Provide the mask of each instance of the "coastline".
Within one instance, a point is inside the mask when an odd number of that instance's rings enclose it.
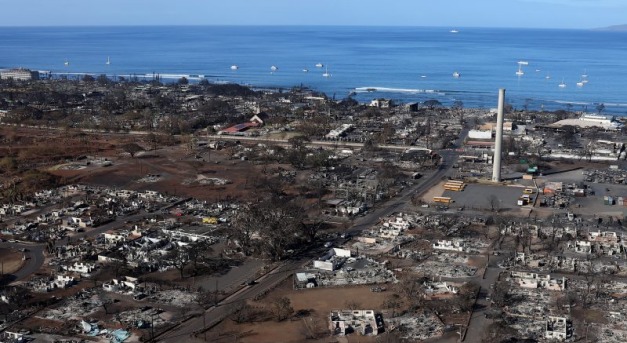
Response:
[[[226,79],[227,75],[222,76],[186,73],[132,73],[110,74],[95,72],[55,72],[40,70],[39,73],[48,73],[54,80],[65,77],[79,79],[86,75],[97,77],[101,75],[105,75],[116,82],[118,77],[124,77],[127,81],[133,78],[140,82],[149,82],[157,79],[161,82],[169,84],[175,83],[184,76],[192,84],[205,80],[212,84],[235,84],[257,90],[279,91],[300,87],[324,94],[331,99],[339,100],[350,97],[361,103],[368,103],[374,99],[385,98],[401,104],[419,103],[434,99],[439,101],[446,107],[452,106],[455,100],[460,100],[466,108],[487,110],[497,107],[495,98],[497,89],[492,92],[473,92],[462,90],[447,90],[402,88],[375,86],[364,86],[347,89],[344,94],[331,93],[306,84],[287,85],[265,84],[253,84]],[[627,103],[595,102],[572,101],[555,99],[535,99],[527,97],[522,99],[514,94],[514,100],[508,91],[508,101],[517,111],[527,107],[528,110],[553,112],[559,110],[564,110],[590,113],[595,111],[595,107],[601,103],[605,106],[604,113],[620,117],[627,117]],[[476,100],[466,101],[463,97],[482,97],[494,100],[493,104],[488,101],[482,101],[483,105],[478,105]]]

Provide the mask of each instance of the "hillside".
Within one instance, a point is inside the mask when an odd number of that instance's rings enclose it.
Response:
[[[614,25],[602,28],[598,28],[594,30],[603,31],[626,31],[627,33],[627,24],[624,24],[620,25]]]

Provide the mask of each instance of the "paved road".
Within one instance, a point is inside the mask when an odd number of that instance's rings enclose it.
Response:
[[[0,243],[0,247],[5,248],[11,248],[19,250],[25,249],[24,255],[27,257],[22,268],[13,274],[12,282],[22,280],[30,275],[34,273],[43,265],[44,259],[43,251],[46,245],[40,244],[19,243],[5,242]]]
[[[239,136],[217,135],[204,136],[209,139],[219,140],[242,141],[255,142],[271,144],[277,144],[287,146],[292,146],[288,139],[273,139],[262,137]],[[359,142],[337,141],[326,141],[314,140],[307,143],[307,147],[322,147],[345,148],[353,148],[362,149],[364,144]],[[383,144],[376,147],[386,150],[397,150],[404,151],[411,148],[416,149],[416,146],[402,145],[393,145]]]
[[[481,287],[470,322],[467,329],[464,342],[477,343],[481,343],[489,325],[492,323],[492,320],[485,317],[485,313],[490,307],[490,300],[488,300],[491,294],[490,286],[498,280],[501,269],[489,267],[486,272],[483,278],[474,279]]]
[[[300,259],[286,262],[281,265],[269,273],[256,280],[257,284],[250,286],[246,286],[222,301],[216,306],[211,307],[202,314],[183,323],[174,329],[166,332],[156,337],[156,341],[161,342],[170,342],[179,343],[181,340],[187,342],[199,342],[203,341],[203,328],[209,328],[217,324],[236,310],[238,305],[242,304],[246,300],[251,299],[270,290],[288,277],[296,270],[301,268],[311,260],[307,256]]]

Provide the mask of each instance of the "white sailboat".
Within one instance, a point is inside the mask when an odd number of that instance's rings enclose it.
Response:
[[[314,66],[317,68],[322,68],[324,65],[322,63],[318,63]]]
[[[274,72],[278,70],[278,67],[277,67],[273,65],[270,67],[270,68],[272,72]]]
[[[306,73],[309,71],[307,68],[303,68],[302,71]]]
[[[584,70],[584,74],[581,75],[581,82],[584,84],[588,83],[588,78],[587,80],[588,76],[586,70]]]
[[[106,65],[110,65],[111,64],[109,56],[108,55],[107,60],[105,63]]]
[[[582,81],[580,81],[576,83],[577,87],[582,87],[584,86],[584,82]]]
[[[562,79],[562,81],[558,86],[558,87],[563,88],[567,87],[566,86],[565,82],[564,84],[564,79]]]
[[[452,33],[458,33],[460,32],[456,29],[453,29],[448,32]]]
[[[65,66],[69,66],[70,62],[66,59],[64,63]]]
[[[237,65],[231,65],[230,69],[233,70],[238,70],[239,68],[239,66]]]
[[[528,62],[526,61],[518,61],[518,69],[515,74],[518,76],[520,76],[524,75],[524,71],[522,70],[522,66],[524,65],[528,65]]]
[[[331,75],[328,71],[328,67],[329,66],[325,67],[325,73],[322,74],[322,76],[326,78],[331,77]]]
[[[452,75],[454,78],[460,78],[461,76],[461,74],[459,72],[455,71],[454,71]]]

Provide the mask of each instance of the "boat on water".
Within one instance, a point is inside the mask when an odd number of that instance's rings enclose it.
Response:
[[[551,78],[552,77],[548,74],[545,76],[545,80],[546,78],[547,80]]]
[[[566,86],[566,83],[565,85],[564,80],[562,80],[562,81],[558,86],[558,87],[563,88],[567,87]]]
[[[584,86],[584,82],[582,81],[580,81],[576,83],[577,87],[582,87]]]
[[[586,71],[587,70],[584,70],[584,74],[581,75],[581,82],[584,84],[588,83],[588,75]]]
[[[331,75],[328,71],[328,67],[325,68],[325,73],[322,74],[322,76],[326,78],[331,77]]]
[[[324,65],[322,63],[318,63],[314,66],[317,68],[322,68]]]
[[[518,61],[518,69],[515,74],[518,76],[520,76],[524,75],[524,71],[522,70],[522,66],[524,65],[528,65],[528,62],[526,61]]]
[[[237,65],[231,65],[230,69],[233,70],[238,70],[239,68],[239,66]]]
[[[460,78],[461,76],[462,75],[458,72],[457,71],[453,72],[452,76],[455,78]]]
[[[64,63],[65,66],[69,66],[70,62],[66,59]]]
[[[307,68],[303,68],[302,71],[306,73],[309,71]]]
[[[453,33],[458,33],[460,32],[456,29],[452,29],[448,32]]]
[[[109,56],[108,55],[107,60],[105,63],[106,65],[110,65],[111,64]]]
[[[278,70],[278,67],[277,67],[273,65],[270,67],[270,68],[272,72],[274,72]]]

